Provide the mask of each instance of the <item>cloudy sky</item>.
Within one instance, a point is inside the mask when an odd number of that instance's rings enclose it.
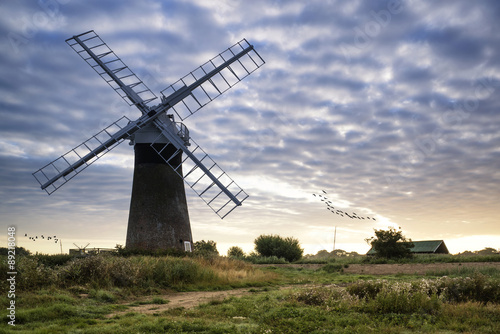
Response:
[[[122,116],[139,117],[139,111],[127,105],[64,41],[74,35],[94,29],[155,94],[243,37],[253,44],[267,64],[184,122],[194,138],[251,197],[222,221],[188,188],[187,194],[194,240],[214,240],[223,255],[229,246],[237,245],[250,252],[255,238],[263,233],[297,237],[307,253],[333,249],[333,228],[337,228],[336,248],[365,253],[369,248],[364,239],[374,235],[374,230],[400,226],[406,236],[415,240],[443,239],[452,253],[500,246],[499,202],[500,186],[500,3],[496,1],[262,1],[225,0],[127,1],[26,0],[0,2],[0,114],[0,215],[2,226],[15,225],[18,232],[18,244],[34,252],[59,253],[60,245],[46,241],[31,242],[25,235],[56,235],[62,240],[63,250],[90,242],[90,247],[112,247],[125,242],[133,172],[133,149],[125,142],[50,196],[41,190],[31,173],[73,148]],[[332,214],[314,194],[323,191],[337,209],[373,218],[361,220]],[[1,240],[6,243],[6,228]]]

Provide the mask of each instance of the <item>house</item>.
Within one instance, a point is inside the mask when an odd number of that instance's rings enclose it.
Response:
[[[443,240],[427,240],[425,241],[411,241],[415,246],[409,250],[414,254],[450,254]],[[366,255],[375,255],[376,252],[371,248]]]

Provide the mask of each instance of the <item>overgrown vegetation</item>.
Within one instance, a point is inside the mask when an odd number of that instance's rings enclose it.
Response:
[[[418,278],[402,275],[377,278],[343,273],[344,264],[340,261],[330,262],[320,269],[286,268],[256,270],[249,264],[235,259],[213,256],[206,257],[136,256],[121,257],[108,255],[99,255],[85,258],[76,258],[65,262],[60,258],[22,256],[18,257],[16,331],[20,333],[193,333],[357,333],[443,332],[500,333],[500,271],[495,268],[456,269],[446,277]],[[252,285],[266,285],[266,288],[253,288],[250,295],[211,301],[191,309],[175,308],[164,311],[153,311],[164,304],[169,305],[169,299],[162,295],[166,289],[189,290],[202,289],[209,290]],[[130,305],[146,305],[152,313],[125,312]],[[293,284],[294,288],[278,289],[271,286],[273,282],[277,284]],[[139,303],[134,295],[150,294]],[[6,332],[7,325],[4,321],[0,326],[0,332]],[[3,276],[7,271],[3,260],[0,269]],[[7,297],[1,296],[2,305],[6,305]],[[123,311],[118,315],[108,316],[117,311]]]
[[[23,291],[53,287],[62,288],[70,288],[76,286],[80,286],[97,289],[124,288],[135,290],[149,290],[170,288],[180,290],[184,289],[236,287],[268,282],[272,277],[267,276],[261,271],[244,262],[232,259],[220,257],[202,258],[191,257],[193,258],[139,256],[120,257],[103,254],[81,258],[74,258],[66,262],[61,261],[61,265],[52,265],[55,261],[48,261],[46,257],[34,256],[18,257],[16,283],[19,289]],[[2,283],[5,287],[7,268],[6,264],[3,260],[0,266]],[[54,256],[55,260],[60,256]]]
[[[374,301],[372,307],[380,312],[395,312],[399,313],[410,312],[410,313],[419,311],[419,308],[424,309],[431,303],[437,305],[436,301],[445,302],[479,302],[483,304],[491,303],[500,304],[500,280],[489,277],[479,273],[475,273],[472,277],[467,276],[463,277],[443,277],[435,279],[426,279],[410,282],[390,282],[386,280],[378,280],[360,281],[348,286],[347,291],[352,295],[367,301]],[[396,309],[390,309],[389,303]]]

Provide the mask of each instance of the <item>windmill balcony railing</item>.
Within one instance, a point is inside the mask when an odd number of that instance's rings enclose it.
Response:
[[[182,123],[178,122],[175,122],[177,130],[177,135],[184,141],[186,146],[188,146],[190,145],[189,140],[190,139],[189,132],[188,128]]]

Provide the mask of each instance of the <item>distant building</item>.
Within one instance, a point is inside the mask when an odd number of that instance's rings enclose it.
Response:
[[[103,253],[110,253],[117,252],[117,250],[112,248],[81,248],[79,249],[69,249],[69,255],[77,256],[78,257],[82,256],[81,257]]]
[[[427,241],[411,241],[415,246],[409,250],[414,254],[450,254],[443,240],[429,240]],[[373,247],[365,255],[375,255],[376,253]]]

